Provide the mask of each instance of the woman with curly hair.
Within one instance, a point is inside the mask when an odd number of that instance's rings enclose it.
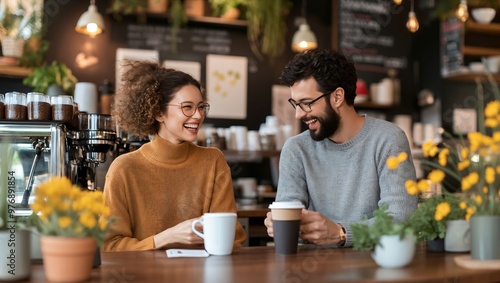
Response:
[[[200,83],[184,72],[163,68],[158,63],[144,62],[132,62],[122,78],[123,84],[120,92],[116,94],[115,102],[112,108],[112,113],[121,128],[140,137],[155,136],[152,140],[135,151],[118,156],[112,163],[107,173],[104,190],[105,200],[117,220],[106,237],[103,248],[105,251],[146,250],[202,246],[204,240],[192,232],[191,223],[207,212],[236,212],[230,169],[222,153],[216,148],[199,147],[193,143],[210,107],[207,103]],[[237,223],[234,245],[239,246],[245,239],[244,229]]]

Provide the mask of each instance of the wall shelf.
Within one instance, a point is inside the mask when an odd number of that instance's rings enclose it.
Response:
[[[23,78],[28,76],[32,73],[32,69],[18,66],[4,66],[0,65],[0,76],[7,77],[19,78]]]
[[[451,74],[443,78],[450,81],[467,82],[475,82],[475,81],[477,77],[481,78],[482,81],[487,81],[488,79],[487,74],[485,73],[454,73],[456,74]],[[494,80],[496,81],[500,81],[500,74],[492,74]]]
[[[489,56],[500,55],[500,48],[489,48],[485,47],[469,46],[464,46],[463,50],[463,54],[466,56],[476,56],[480,57],[485,56]]]
[[[466,23],[466,27],[465,31],[468,32],[481,33],[497,35],[500,35],[500,25],[499,23],[481,24],[471,21],[467,21]]]

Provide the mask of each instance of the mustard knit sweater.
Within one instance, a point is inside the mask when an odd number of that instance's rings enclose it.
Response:
[[[155,249],[153,236],[186,220],[202,216],[205,212],[236,212],[236,206],[235,202],[230,169],[223,155],[218,149],[200,147],[188,142],[173,144],[156,135],[153,140],[135,151],[118,157],[114,160],[107,172],[104,191],[105,201],[111,210],[111,214],[117,218],[105,239],[103,249],[105,251],[146,250]],[[235,246],[239,246],[245,239],[245,233],[242,227],[237,223],[235,239]],[[180,248],[189,246],[178,244],[163,248]]]

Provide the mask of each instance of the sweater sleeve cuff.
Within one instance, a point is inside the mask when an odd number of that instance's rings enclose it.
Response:
[[[342,247],[352,247],[353,242],[352,231],[350,225],[351,224],[345,223],[347,224],[342,223],[341,225],[344,227],[346,234],[346,241],[344,246]]]

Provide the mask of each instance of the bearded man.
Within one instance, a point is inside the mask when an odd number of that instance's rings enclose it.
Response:
[[[365,115],[359,115],[354,108],[357,76],[353,62],[335,51],[317,49],[296,55],[283,70],[280,81],[291,88],[290,105],[295,108],[295,117],[307,125],[308,130],[287,140],[281,152],[277,196],[276,201],[300,201],[307,208],[302,211],[300,230],[300,238],[303,242],[325,246],[348,247],[352,246],[352,235],[350,223],[362,221],[372,223],[375,210],[384,204],[388,204],[387,212],[398,222],[405,221],[417,207],[417,197],[406,193],[405,182],[417,178],[412,160],[409,143],[403,130],[392,123]],[[407,152],[408,160],[400,164],[397,170],[390,170],[386,165],[387,157],[396,156],[402,152]],[[264,222],[269,236],[273,236],[272,216],[269,212]]]

